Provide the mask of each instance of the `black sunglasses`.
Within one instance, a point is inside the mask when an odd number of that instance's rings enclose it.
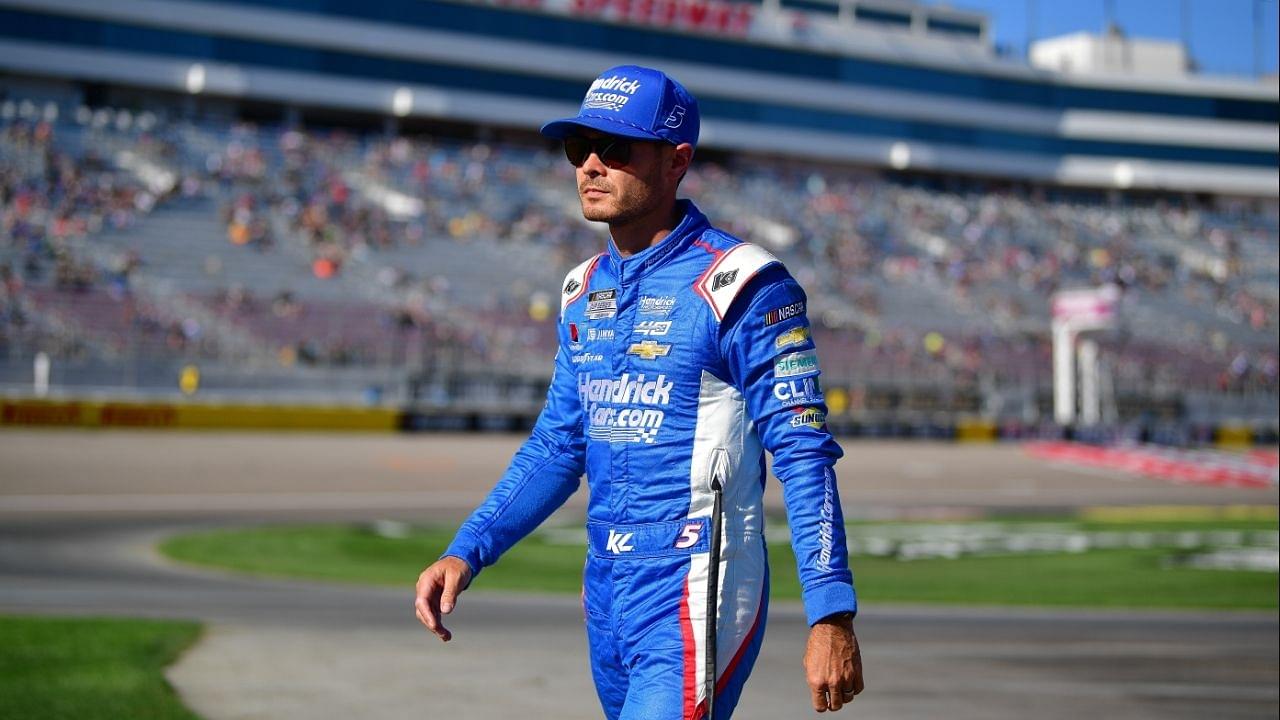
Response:
[[[594,152],[606,166],[614,169],[626,166],[631,160],[633,143],[644,142],[625,138],[609,137],[594,139],[578,136],[572,136],[564,138],[564,148],[567,159],[575,167],[581,167]]]

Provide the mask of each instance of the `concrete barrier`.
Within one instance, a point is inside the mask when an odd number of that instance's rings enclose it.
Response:
[[[81,428],[134,428],[188,430],[240,429],[393,432],[402,428],[404,414],[400,409],[311,406],[274,406],[239,404],[151,403],[122,401],[24,400],[0,400],[0,425]]]
[[[269,430],[387,432],[528,432],[537,416],[530,412],[447,409],[428,411],[398,408],[344,406],[278,405],[227,403],[60,400],[0,398],[0,426],[18,426],[200,430]],[[839,438],[905,439],[983,443],[1006,441],[1073,440],[1102,447],[1124,441],[1186,447],[1214,445],[1227,449],[1274,446],[1277,440],[1275,429],[1233,425],[1209,426],[1179,426],[1178,433],[1162,434],[1146,427],[1136,436],[1134,429],[1102,428],[1086,431],[1054,426],[1001,423],[974,415],[954,417],[936,413],[908,420],[896,419],[863,420],[849,415],[828,417],[828,428]]]
[[[998,426],[994,421],[978,418],[965,417],[958,420],[955,427],[955,439],[959,442],[976,443],[995,442],[1000,438]]]

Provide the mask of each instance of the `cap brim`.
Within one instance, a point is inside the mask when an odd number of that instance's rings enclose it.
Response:
[[[541,133],[545,136],[557,139],[563,139],[585,128],[612,135],[647,140],[664,140],[664,138],[646,130],[630,125],[618,122],[614,119],[602,116],[581,116],[553,121],[542,126]]]

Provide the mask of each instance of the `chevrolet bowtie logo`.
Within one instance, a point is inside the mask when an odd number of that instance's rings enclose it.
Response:
[[[652,360],[658,357],[663,357],[668,355],[670,350],[671,344],[660,344],[652,340],[646,340],[639,343],[632,344],[628,349],[627,353],[630,355],[635,355],[645,359]]]

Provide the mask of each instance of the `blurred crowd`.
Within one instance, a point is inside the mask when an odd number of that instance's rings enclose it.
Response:
[[[92,316],[46,298],[102,291],[116,300],[130,299],[135,275],[165,277],[166,268],[133,251],[104,257],[74,249],[102,232],[125,232],[172,196],[213,198],[225,242],[280,268],[301,265],[328,290],[255,288],[232,277],[213,295],[190,294],[211,316],[182,318],[159,303],[130,302],[129,326],[160,332],[166,349],[183,351],[191,325],[202,338],[248,331],[285,364],[343,365],[381,363],[458,368],[542,366],[553,351],[554,287],[562,271],[602,248],[606,230],[580,220],[571,167],[555,149],[539,144],[173,122],[123,128],[91,112],[69,121],[9,117],[0,127],[0,339],[43,328],[42,342],[88,345],[103,340]],[[681,186],[719,225],[782,256],[809,293],[828,372],[845,382],[880,381],[975,387],[984,383],[1042,386],[1049,375],[1049,296],[1059,289],[1116,285],[1131,321],[1100,337],[1116,386],[1275,391],[1277,384],[1278,226],[1276,202],[1168,197],[1146,199],[957,179],[887,177],[880,172],[762,158],[728,158],[707,153]],[[523,253],[512,267],[488,261],[502,251]],[[335,334],[335,323],[353,326]]]
[[[182,320],[135,296],[131,280],[145,262],[136,252],[117,253],[100,261],[75,248],[104,232],[127,232],[170,195],[181,190],[171,179],[155,177],[149,170],[177,155],[176,147],[146,132],[130,137],[93,119],[92,114],[66,139],[60,137],[66,126],[26,112],[27,118],[0,123],[0,348],[19,341],[63,358],[84,358],[95,353],[118,356],[127,345],[141,341],[180,350],[189,340]],[[120,153],[128,153],[125,163],[135,166],[137,173],[120,170]]]

